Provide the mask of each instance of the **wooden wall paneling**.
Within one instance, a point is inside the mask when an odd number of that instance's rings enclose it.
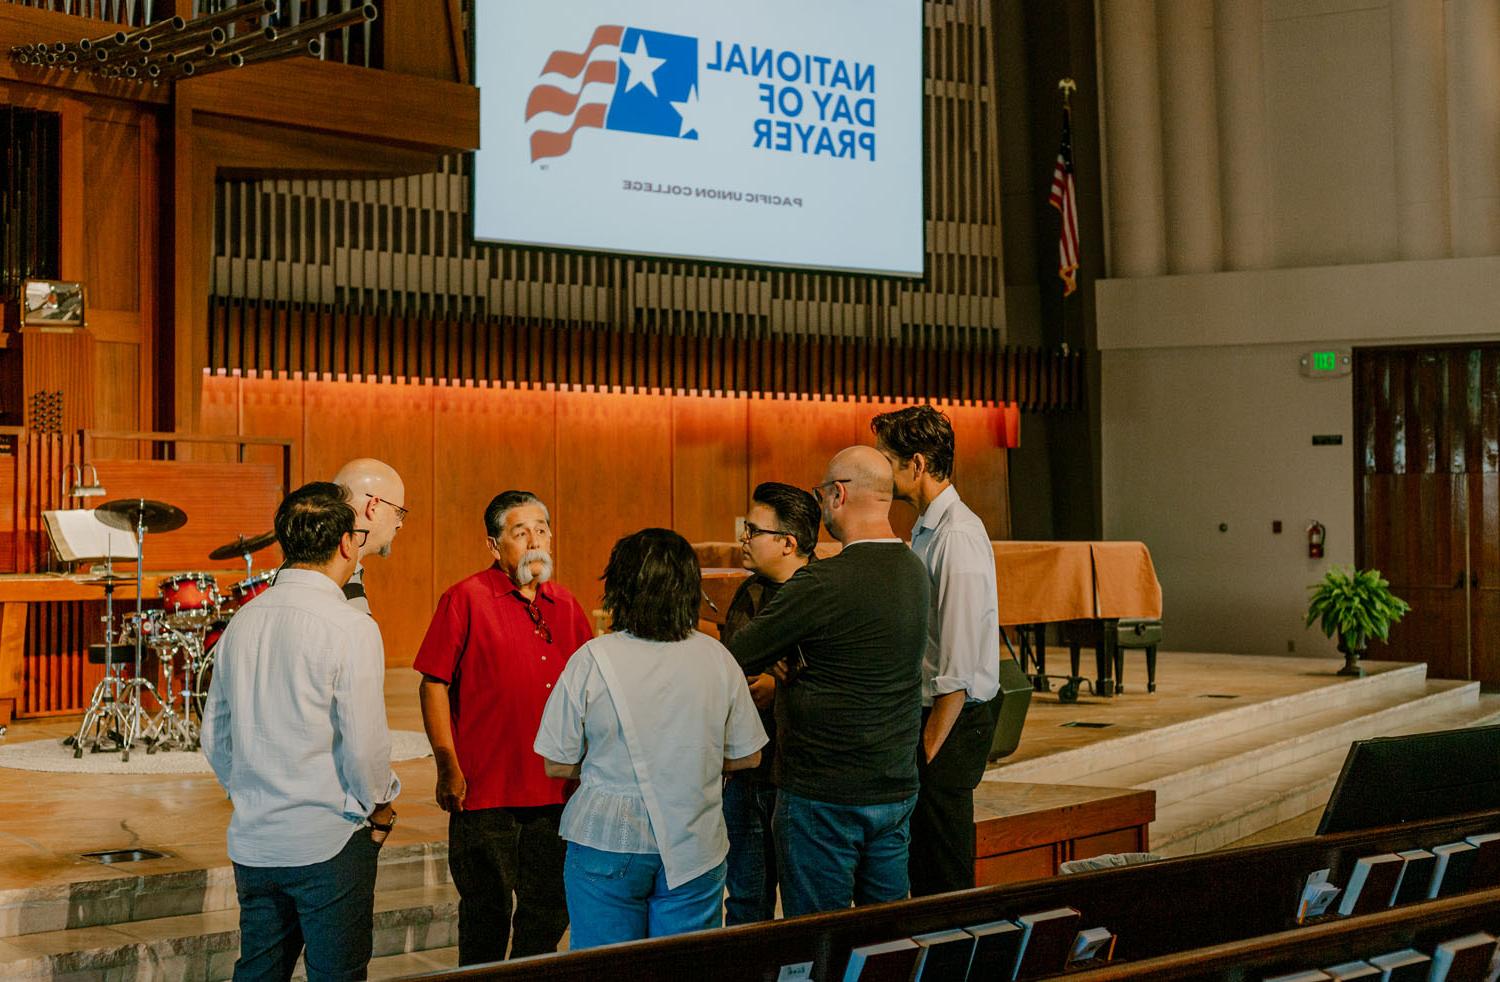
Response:
[[[334,470],[324,472],[309,470],[305,463],[306,442],[304,436],[307,424],[304,408],[304,381],[295,378],[245,377],[237,380],[237,404],[238,434],[244,436],[295,438],[299,441],[292,454],[290,483],[293,488],[312,480],[327,480],[333,476]],[[279,447],[244,447],[244,460],[280,465],[282,453]]]
[[[648,526],[672,526],[671,400],[661,396],[571,392],[557,394],[557,507],[559,579],[579,597],[587,612],[597,608],[602,594],[601,576],[613,544],[620,537]]]
[[[1004,446],[1004,409],[999,407],[956,406],[946,405],[941,408],[950,416],[955,434],[954,481],[965,501],[984,523],[992,540],[1011,538],[1008,476],[1008,453]]]
[[[867,424],[869,409],[868,404],[831,402],[816,407],[787,399],[752,397],[748,401],[749,459],[749,487],[764,481],[779,481],[808,489],[822,479],[827,463],[836,452],[856,443],[866,442],[861,431]]]
[[[673,528],[692,541],[727,541],[733,537],[735,516],[744,515],[752,485],[748,481],[748,398],[678,396],[671,399],[672,415]]]
[[[144,553],[148,570],[202,570],[234,567],[234,562],[214,563],[207,558],[210,551],[242,534],[247,537],[266,531],[281,497],[281,465],[224,463],[203,461],[126,460],[97,458],[93,461],[109,499],[141,497],[165,501],[184,510],[188,522],[177,531],[147,534]],[[134,535],[121,532],[129,541]]]
[[[86,148],[84,178],[85,277],[90,305],[95,309],[139,313],[141,302],[141,257],[139,253],[141,234],[141,137],[138,114],[95,110],[85,119],[84,138]]]
[[[366,581],[372,608],[384,634],[387,664],[410,664],[430,619],[433,584],[432,551],[435,499],[433,421],[433,387],[402,383],[304,381],[303,480],[331,478],[342,464],[355,457],[375,457],[388,463],[402,475],[410,514],[394,542],[388,558],[371,558],[367,565]]]
[[[158,336],[161,332],[159,291],[163,278],[159,261],[161,232],[161,176],[163,169],[160,151],[160,137],[156,111],[136,112],[138,167],[139,176],[136,239],[139,301],[135,312],[138,338],[138,402],[135,425],[149,431],[170,423],[157,413],[157,393],[164,367],[159,358]]]
[[[140,402],[141,371],[139,343],[117,343],[101,342],[94,345],[94,361],[97,397],[93,426],[105,430],[131,431],[139,427],[142,408]],[[140,453],[141,445],[132,442],[102,440],[95,443],[94,454],[100,457],[135,457]]]
[[[224,374],[205,375],[203,381],[197,433],[232,436],[241,435],[239,414],[241,378]],[[228,462],[235,462],[238,458],[235,447],[229,444],[183,444],[178,446],[177,459]],[[246,448],[246,460],[280,465],[280,452],[275,448]]]
[[[484,509],[495,495],[507,489],[529,490],[539,496],[553,513],[557,513],[557,445],[554,432],[557,394],[552,391],[460,386],[433,387],[433,496],[428,501],[407,504],[431,510],[434,522],[432,607],[441,593],[456,582],[493,562],[485,544]],[[559,528],[560,549],[565,550],[570,537],[566,528]]]
[[[27,403],[22,407],[28,427],[74,431],[92,426],[96,414],[94,362],[97,344],[89,331],[58,332],[50,329],[27,327],[21,329],[22,394]],[[32,399],[37,393],[61,394],[61,413],[46,412],[44,419],[33,415]]]

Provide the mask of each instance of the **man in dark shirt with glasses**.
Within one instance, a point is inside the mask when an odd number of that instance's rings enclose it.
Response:
[[[753,575],[741,584],[728,607],[719,635],[726,644],[772,600],[785,582],[811,561],[818,537],[820,510],[814,497],[808,492],[784,483],[768,482],[756,486],[740,537],[743,565]],[[728,776],[723,793],[723,808],[730,845],[727,861],[725,922],[728,926],[774,919],[778,884],[775,844],[772,823],[776,799],[773,744],[762,749],[762,762],[758,767]],[[776,680],[769,674],[758,674],[749,679],[750,690],[766,731],[774,742]]]
[[[547,507],[531,492],[507,490],[493,499],[485,511],[486,543],[495,564],[449,588],[441,599],[413,666],[421,674],[420,701],[437,768],[436,802],[450,814],[449,866],[459,893],[459,963],[465,965],[505,959],[514,919],[513,957],[554,951],[569,922],[563,887],[564,844],[558,835],[566,782],[546,776],[543,761],[531,749],[544,707],[570,656],[593,636],[582,606],[569,591],[552,581],[552,533]]]

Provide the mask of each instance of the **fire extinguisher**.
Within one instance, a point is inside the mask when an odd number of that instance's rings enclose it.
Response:
[[[1326,535],[1326,529],[1320,522],[1313,520],[1307,529],[1308,543],[1308,556],[1312,559],[1321,559],[1324,555],[1324,543]]]

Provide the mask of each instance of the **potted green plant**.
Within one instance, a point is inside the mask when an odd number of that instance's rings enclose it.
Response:
[[[1313,586],[1306,619],[1307,627],[1318,622],[1328,638],[1338,638],[1338,650],[1345,655],[1345,663],[1338,675],[1361,677],[1365,673],[1359,661],[1372,638],[1386,642],[1391,627],[1410,610],[1409,604],[1394,595],[1378,570],[1358,570],[1342,567],[1332,567],[1321,582]]]

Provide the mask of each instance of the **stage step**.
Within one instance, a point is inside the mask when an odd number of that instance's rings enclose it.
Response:
[[[1339,679],[1310,690],[1245,704],[1227,702],[1220,711],[1165,727],[1149,729],[1073,749],[995,767],[986,774],[986,780],[1063,784],[1082,783],[1082,778],[1104,767],[1120,768],[1167,754],[1193,750],[1207,741],[1220,740],[1240,734],[1261,735],[1298,718],[1344,706],[1400,696],[1415,698],[1426,694],[1426,664],[1418,663],[1372,673],[1359,679]],[[1284,658],[1289,666],[1321,664],[1304,659]],[[1108,700],[1100,707],[1101,719],[1107,714]],[[1113,786],[1130,786],[1116,782]]]
[[[148,860],[113,869],[139,871],[131,875],[79,880],[65,885],[0,891],[0,944],[11,937],[76,928],[105,927],[122,923],[237,909],[232,867],[227,865],[206,869],[180,869],[180,859]],[[382,850],[377,873],[377,891],[444,885],[449,882],[446,842],[391,844]],[[157,873],[152,867],[170,867]]]
[[[23,935],[0,940],[0,979],[26,980],[185,979],[223,980],[231,978],[239,944],[238,909],[226,909],[205,913],[123,922],[107,927],[91,927]],[[457,894],[451,884],[377,890],[375,901],[374,954],[377,959],[448,949],[457,942]]]
[[[1195,796],[1158,808],[1158,817],[1149,830],[1151,851],[1168,856],[1190,855],[1223,847],[1262,830],[1317,809],[1325,805],[1348,753],[1349,739],[1250,778],[1208,788]],[[1401,718],[1388,712],[1383,717],[1387,723],[1357,737],[1400,735],[1500,723],[1500,695],[1479,695],[1476,683],[1465,683],[1460,691],[1472,692],[1473,698],[1458,707],[1417,699],[1415,709]]]
[[[1130,764],[1116,765],[1106,757],[1099,760],[1104,767],[1069,779],[1069,783],[1091,786],[1150,788],[1157,791],[1157,813],[1178,802],[1196,798],[1210,790],[1249,781],[1331,749],[1347,750],[1351,741],[1387,734],[1414,717],[1467,708],[1477,704],[1479,683],[1452,681],[1430,681],[1420,690],[1384,689],[1274,724],[1201,741],[1192,747],[1156,755]]]
[[[369,981],[374,982],[384,982],[439,971],[451,971],[458,966],[458,948],[453,947],[385,956],[372,959],[369,968]],[[301,972],[294,975],[294,982],[305,982],[305,974]]]

